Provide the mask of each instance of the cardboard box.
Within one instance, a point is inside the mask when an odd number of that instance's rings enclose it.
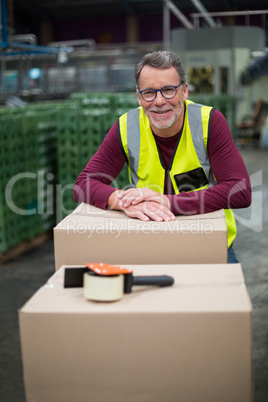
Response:
[[[252,402],[252,340],[251,305],[244,282],[240,264],[196,265],[179,265],[134,266],[134,275],[167,274],[175,278],[174,286],[165,288],[133,287],[132,294],[125,294],[121,301],[109,303],[90,302],[84,298],[83,288],[63,288],[64,267],[60,268],[42,288],[24,305],[19,314],[22,355],[27,402],[127,402],[194,402]]]
[[[227,263],[227,231],[224,210],[206,214],[191,216],[178,216],[174,222],[157,222],[153,221],[145,222],[127,217],[124,212],[100,209],[82,202],[75,211],[62,220],[54,229],[55,259],[56,270],[63,265],[84,264],[88,262],[103,262],[113,264],[166,264],[205,263]]]

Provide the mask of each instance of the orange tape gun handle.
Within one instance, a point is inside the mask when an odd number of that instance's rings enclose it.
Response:
[[[86,263],[85,266],[98,275],[107,276],[116,275],[133,273],[133,271],[127,268],[125,268],[109,264],[103,263]]]

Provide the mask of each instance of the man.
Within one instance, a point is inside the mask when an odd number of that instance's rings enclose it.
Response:
[[[112,126],[99,149],[79,176],[74,187],[74,197],[77,202],[87,202],[103,209],[107,208],[124,211],[128,216],[142,220],[169,221],[175,219],[175,215],[191,215],[210,212],[225,208],[228,232],[229,257],[233,252],[231,247],[236,234],[236,225],[231,208],[247,208],[251,202],[251,187],[247,171],[241,156],[234,143],[228,124],[220,112],[210,107],[196,104],[188,100],[188,86],[187,79],[179,58],[172,52],[162,51],[146,54],[137,66],[135,74],[138,100],[140,107],[125,114]],[[132,187],[126,190],[115,189],[111,184],[123,167],[126,160],[128,164]],[[232,262],[237,262],[233,254]]]

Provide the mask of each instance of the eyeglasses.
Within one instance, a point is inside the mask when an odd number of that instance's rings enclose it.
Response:
[[[177,90],[183,83],[182,81],[180,84],[176,86],[171,86],[173,85],[166,86],[160,89],[151,89],[151,88],[140,91],[139,92],[144,100],[148,102],[152,102],[156,98],[157,94],[157,92],[160,92],[163,97],[167,99],[171,99],[172,98],[176,95],[177,91]]]

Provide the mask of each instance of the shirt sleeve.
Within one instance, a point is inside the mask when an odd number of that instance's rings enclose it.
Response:
[[[176,195],[168,195],[171,205],[171,211],[176,215],[191,215],[216,211],[220,209],[239,208],[243,208],[248,207],[251,203],[251,189],[250,180],[243,160],[235,144],[230,130],[226,120],[222,114],[218,111],[214,110],[211,121],[210,137],[208,143],[208,151],[212,170],[216,179],[217,183],[214,187],[202,190],[189,192],[182,192]]]
[[[108,198],[115,189],[111,184],[116,178],[124,166],[125,160],[124,154],[123,154],[119,140],[117,126],[117,122],[115,122],[107,134],[95,155],[91,158],[77,179],[73,191],[74,200],[79,203],[84,202],[88,203],[100,208],[105,209],[107,204]]]

